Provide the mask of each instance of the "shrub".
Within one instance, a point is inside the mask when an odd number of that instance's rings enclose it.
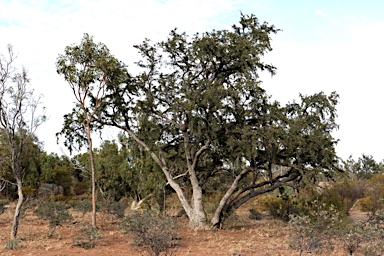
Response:
[[[384,207],[384,174],[376,174],[368,181],[368,185],[366,191],[366,197],[361,200],[360,201],[360,205],[363,211],[367,211],[370,215],[375,215],[376,212]]]
[[[116,202],[112,196],[107,196],[101,200],[100,206],[101,210],[103,213],[101,221],[102,221],[102,228],[103,226],[108,224],[107,221],[113,223],[117,220],[115,219],[120,219],[124,217],[124,212],[128,205],[126,202]]]
[[[344,248],[349,255],[354,255],[355,251],[361,250],[362,254],[368,256],[378,256],[384,254],[384,231],[382,227],[384,216],[384,212],[380,211],[376,218],[371,218],[366,221],[360,221],[350,224],[347,229],[341,231],[340,237],[343,242]]]
[[[329,204],[333,204],[338,210],[344,214],[349,215],[349,212],[355,204],[357,200],[363,198],[364,194],[365,186],[365,181],[359,180],[354,181],[350,180],[346,180],[342,182],[335,183],[331,186],[325,189],[323,193],[323,197],[322,201]]]
[[[82,217],[88,212],[92,212],[92,204],[91,200],[87,198],[83,198],[83,199],[79,201],[77,200],[71,201],[70,204],[75,211],[80,212],[82,213]]]
[[[130,216],[125,217],[120,224],[120,228],[122,229],[125,234],[131,233],[133,236],[137,251],[141,247],[146,250],[149,255],[153,256],[157,256],[163,253],[166,255],[172,255],[171,248],[175,246],[174,239],[178,238],[177,237],[177,224],[170,216],[164,215],[156,215],[154,212],[146,211],[142,213],[137,212]]]
[[[363,231],[364,222],[360,221],[357,222],[350,225],[344,230],[341,231],[341,233],[340,237],[343,243],[343,247],[346,252],[350,255],[352,255],[360,248],[362,243],[364,239],[364,229]]]
[[[77,182],[75,183],[73,191],[75,195],[82,195],[88,192],[89,190],[89,182],[87,181],[80,181],[82,182]]]
[[[259,211],[253,208],[252,208],[250,209],[249,210],[250,214],[249,215],[249,219],[257,220],[261,220],[262,219],[261,214]]]
[[[268,212],[272,217],[280,219],[284,221],[289,221],[289,215],[292,214],[297,214],[300,210],[298,206],[298,202],[289,198],[275,197],[270,197],[264,201],[264,209],[268,211]]]
[[[108,214],[116,216],[118,218],[123,218],[124,216],[125,209],[127,208],[128,204],[124,202],[116,202],[113,197],[109,196],[108,196],[104,198],[103,199],[101,203],[101,207],[104,212]]]
[[[5,209],[6,209],[5,206],[6,205],[10,202],[9,201],[8,199],[0,199],[0,214],[4,213]]]
[[[293,249],[299,251],[299,255],[305,255],[308,253],[319,253],[333,251],[332,237],[334,236],[336,224],[340,222],[340,216],[338,211],[332,206],[328,206],[316,200],[309,206],[308,215],[290,215],[289,224],[293,227],[294,231],[289,240],[289,246]]]
[[[49,201],[40,205],[37,211],[37,216],[42,219],[50,221],[49,222],[50,229],[48,237],[51,237],[56,229],[56,227],[62,225],[62,223],[68,221],[72,221],[73,219],[71,215],[68,210],[69,207],[63,203],[61,202],[57,202]]]
[[[98,229],[94,227],[88,222],[84,223],[83,223],[78,233],[78,235],[74,242],[73,246],[76,247],[80,247],[86,249],[95,248],[96,244],[97,241],[102,239]]]
[[[22,248],[23,247],[19,245],[19,241],[21,240],[17,239],[10,239],[12,240],[8,240],[5,246],[5,249],[13,250]]]

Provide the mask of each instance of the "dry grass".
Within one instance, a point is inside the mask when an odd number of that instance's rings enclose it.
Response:
[[[179,246],[175,248],[174,255],[203,256],[217,255],[227,256],[238,255],[247,256],[270,255],[277,256],[298,255],[298,253],[291,250],[286,242],[289,238],[292,231],[290,227],[284,222],[272,219],[264,215],[262,220],[248,220],[248,206],[237,212],[238,217],[235,222],[227,224],[226,230],[206,231],[192,231],[187,228],[187,218],[178,218],[180,225],[180,237]],[[47,221],[39,220],[31,209],[27,210],[26,214],[20,221],[19,233],[18,235],[21,240],[20,245],[24,248],[16,250],[5,250],[4,246],[9,238],[12,216],[12,209],[7,209],[5,213],[0,216],[0,255],[111,255],[115,256],[122,255],[139,255],[131,245],[132,240],[119,232],[117,224],[106,223],[109,218],[104,218],[105,223],[100,223],[102,218],[99,213],[99,226],[104,226],[100,231],[104,241],[91,249],[76,248],[72,246],[77,232],[82,222],[91,220],[90,215],[71,211],[75,221],[70,224],[66,224],[58,228],[53,238],[47,238],[49,226]],[[347,255],[339,245],[332,256]],[[361,216],[358,212],[353,214]]]

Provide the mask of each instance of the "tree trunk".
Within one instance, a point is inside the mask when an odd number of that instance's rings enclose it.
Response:
[[[93,148],[91,134],[90,128],[88,123],[85,125],[86,136],[87,135],[89,151],[91,168],[92,190],[92,226],[96,228],[96,186],[95,167],[93,151]]]
[[[90,147],[91,170],[92,174],[92,224],[96,229],[96,184],[95,171],[94,162],[93,151]]]
[[[200,185],[196,176],[196,173],[194,169],[190,167],[189,173],[190,175],[190,179],[192,187],[192,211],[189,217],[189,224],[191,228],[196,229],[206,229],[208,228],[205,211],[204,212],[203,199],[203,195],[202,188]]]
[[[17,236],[18,227],[19,223],[19,219],[21,211],[22,204],[24,199],[22,188],[22,183],[21,179],[17,178],[17,182],[18,196],[19,197],[18,200],[15,210],[12,226],[12,228],[10,236],[11,240],[14,240]]]
[[[197,187],[193,186],[192,207],[192,212],[190,216],[189,217],[189,226],[194,229],[196,230],[204,229],[204,230],[208,228],[205,211],[204,211],[202,195],[202,189],[199,185],[195,186]]]
[[[238,187],[240,180],[253,169],[249,168],[244,170],[235,178],[235,179],[230,187],[220,201],[220,202],[211,220],[211,226],[217,228],[219,228],[220,225],[222,220],[223,210],[227,205],[229,199],[233,194]]]

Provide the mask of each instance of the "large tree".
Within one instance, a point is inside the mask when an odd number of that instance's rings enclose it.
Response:
[[[212,226],[218,227],[226,213],[230,213],[248,200],[260,194],[272,191],[282,186],[303,180],[314,180],[321,174],[329,175],[335,168],[337,159],[334,148],[336,142],[330,133],[338,127],[335,123],[337,99],[338,95],[334,93],[328,96],[323,93],[319,93],[312,96],[301,96],[300,102],[294,102],[282,107],[277,102],[271,102],[264,89],[260,88],[259,72],[264,70],[274,75],[276,68],[262,61],[263,55],[272,49],[270,43],[272,34],[278,31],[275,27],[265,23],[260,23],[255,16],[241,15],[240,25],[234,25],[231,30],[216,30],[188,37],[185,33],[179,33],[174,29],[167,40],[152,44],[148,39],[137,47],[143,58],[138,64],[142,71],[128,82],[128,86],[118,86],[110,87],[105,98],[106,104],[102,112],[97,113],[97,120],[100,124],[117,127],[126,132],[130,138],[148,152],[161,169],[167,182],[176,193],[189,219],[191,228],[207,228],[207,218],[203,202],[203,189],[209,180],[218,176],[224,180],[221,199],[210,221]],[[184,185],[187,178],[192,193],[186,193]],[[126,89],[136,85],[137,94],[133,95]]]
[[[96,190],[95,167],[93,152],[92,132],[94,128],[94,122],[95,114],[103,104],[102,100],[108,86],[117,86],[126,80],[128,76],[125,66],[111,54],[108,48],[102,43],[96,44],[91,36],[85,34],[80,44],[66,47],[64,54],[59,55],[56,64],[58,74],[62,75],[69,85],[73,93],[76,100],[75,106],[70,113],[64,116],[64,124],[62,130],[56,135],[65,137],[65,144],[71,152],[75,146],[79,149],[86,144],[88,148],[90,159],[92,182],[92,203],[93,207],[92,221],[92,225],[96,227]]]
[[[15,68],[15,56],[12,48],[9,44],[6,55],[0,55],[0,133],[3,149],[1,161],[8,166],[12,173],[12,177],[17,188],[18,200],[15,210],[10,238],[15,239],[17,235],[20,213],[24,198],[23,191],[23,178],[27,175],[25,165],[25,158],[31,156],[26,156],[25,152],[29,150],[28,146],[32,145],[36,137],[34,134],[36,130],[41,124],[45,120],[45,116],[38,113],[40,102],[40,97],[36,97],[31,88],[26,68],[19,70]]]

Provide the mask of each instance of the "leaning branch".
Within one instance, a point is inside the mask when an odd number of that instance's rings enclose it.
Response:
[[[278,182],[277,182],[270,186],[259,189],[260,190],[250,191],[249,193],[237,200],[232,202],[229,207],[236,209],[239,208],[239,207],[250,199],[259,195],[269,192],[273,191],[278,188],[286,184],[286,183],[294,180],[300,176],[300,173],[296,172],[298,173],[294,173]]]

